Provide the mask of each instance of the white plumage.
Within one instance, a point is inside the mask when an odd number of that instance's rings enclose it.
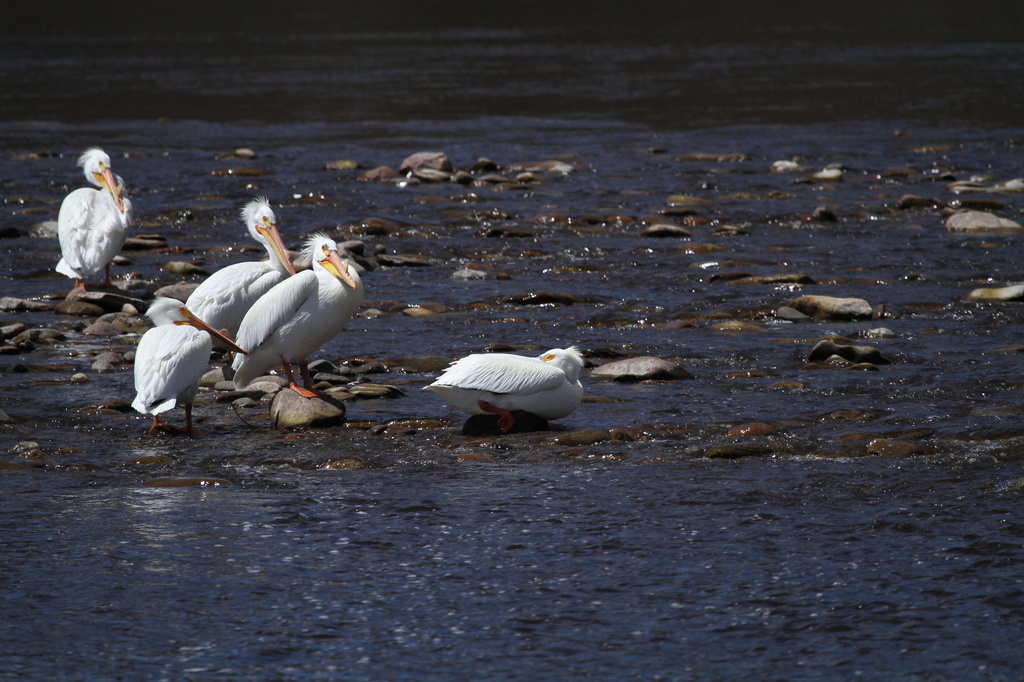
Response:
[[[58,216],[58,236],[63,256],[55,268],[57,272],[76,279],[76,288],[81,285],[81,280],[104,268],[106,273],[104,285],[110,286],[110,263],[123,246],[132,222],[132,203],[123,195],[123,180],[111,172],[109,155],[98,148],[90,148],[78,160],[87,180],[101,189],[81,188],[70,193],[63,201]]]
[[[160,423],[157,415],[173,408],[179,403],[185,406],[187,433],[194,433],[191,417],[191,408],[198,391],[200,381],[208,365],[214,338],[236,351],[242,351],[228,339],[192,315],[180,301],[170,298],[158,298],[150,307],[147,314],[156,326],[144,334],[137,347],[134,369],[135,386],[137,394],[132,406],[140,413],[155,415],[152,430],[167,427]]]
[[[294,274],[294,269],[277,229],[274,214],[266,198],[257,198],[246,205],[242,211],[242,218],[251,236],[265,248],[268,254],[268,261],[236,263],[214,273],[195,289],[185,304],[196,316],[215,328],[225,330],[231,335],[235,335],[246,313],[257,300],[290,275]]]
[[[499,415],[499,426],[503,432],[515,426],[510,411],[524,411],[545,419],[557,419],[571,414],[582,401],[583,389],[578,377],[584,363],[582,356],[574,346],[566,349],[552,349],[537,357],[526,357],[512,354],[496,353],[473,354],[460,359],[451,364],[434,383],[424,388],[439,395],[456,408],[469,414],[495,413]]]
[[[244,318],[239,328],[237,342],[249,355],[236,357],[233,363],[235,386],[240,389],[275,366],[281,365],[287,375],[291,389],[306,397],[314,396],[307,360],[310,355],[335,336],[355,313],[364,296],[362,282],[355,267],[347,260],[340,260],[335,241],[319,233],[307,240],[303,258],[311,262],[311,270],[300,272],[277,285],[255,303]],[[306,389],[300,388],[294,380],[291,363],[299,363]]]

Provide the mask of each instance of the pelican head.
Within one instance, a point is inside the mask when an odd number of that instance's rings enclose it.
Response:
[[[123,183],[120,178],[116,179],[110,166],[110,158],[101,148],[95,147],[89,149],[79,157],[78,163],[82,168],[87,181],[110,193],[119,212],[124,216],[125,210],[125,204],[122,196],[123,190]]]
[[[225,333],[215,329],[197,317],[179,300],[167,297],[159,297],[151,304],[146,314],[156,326],[171,324],[183,326],[188,325],[198,330],[207,332],[215,342],[237,353],[246,354],[245,350],[236,345]]]
[[[303,259],[308,259],[310,263],[320,267],[352,289],[356,289],[359,286],[349,271],[349,262],[347,258],[343,261],[340,257],[335,241],[320,232],[307,240]]]
[[[571,346],[565,349],[552,349],[541,355],[539,359],[544,362],[557,367],[563,371],[571,382],[575,382],[584,364],[583,356],[575,346]]]
[[[257,197],[246,205],[241,211],[242,219],[253,238],[267,248],[271,255],[276,258],[290,275],[295,275],[295,271],[276,226],[276,219],[267,199],[263,197]]]

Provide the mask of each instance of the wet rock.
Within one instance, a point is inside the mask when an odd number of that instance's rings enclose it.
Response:
[[[82,334],[91,336],[104,337],[115,336],[123,332],[110,322],[101,321],[97,320],[82,330]]]
[[[87,374],[81,373],[74,373],[69,379],[69,383],[76,385],[86,384],[91,382]]]
[[[144,311],[148,308],[148,304],[144,301],[140,299],[122,294],[111,292],[86,291],[74,296],[74,300],[100,307],[106,312],[121,312],[128,305],[132,306],[136,311]]]
[[[280,382],[264,378],[251,382],[246,388],[246,390],[263,395],[273,395],[287,387],[287,381],[282,378]],[[231,385],[233,386],[233,381]]]
[[[182,281],[177,283],[168,285],[161,287],[154,292],[154,297],[167,297],[176,299],[185,302],[191,294],[201,284],[197,282],[186,282]]]
[[[773,427],[764,423],[749,423],[736,426],[726,432],[725,436],[732,437],[750,437],[775,435],[778,431]]]
[[[788,302],[788,306],[812,318],[816,321],[831,320],[842,320],[871,319],[874,310],[867,301],[857,298],[841,298],[828,296],[810,295],[805,295]]]
[[[532,305],[544,305],[548,304],[563,305],[571,305],[582,302],[580,298],[571,294],[554,292],[538,291],[521,294],[499,297],[496,302],[503,304]]]
[[[341,159],[328,162],[325,165],[325,169],[339,171],[349,171],[357,169],[359,167],[359,163],[353,160],[345,159]]]
[[[786,173],[793,173],[802,172],[806,169],[794,160],[778,160],[773,162],[769,169],[770,172],[779,174]]]
[[[771,455],[773,451],[771,446],[765,443],[732,443],[728,444],[717,445],[707,449],[703,456],[714,459],[734,459],[746,457],[761,456]]]
[[[511,164],[506,167],[506,171],[519,173],[523,172],[536,173],[546,173],[564,175],[571,173],[574,169],[572,165],[563,161],[555,160],[545,160],[547,161],[527,162],[519,162]]]
[[[874,365],[882,365],[891,364],[890,360],[886,358],[875,347],[839,343],[829,340],[821,340],[815,345],[806,358],[806,362],[815,362],[838,356],[854,363],[868,363]]]
[[[896,338],[896,333],[889,329],[885,328],[874,328],[859,333],[858,336],[869,339],[891,339]]]
[[[193,276],[191,275],[207,276],[210,274],[207,270],[193,263],[185,261],[171,261],[164,264],[162,269],[165,273],[177,276]]]
[[[52,304],[6,296],[0,297],[0,311],[49,311],[55,309]]]
[[[711,331],[740,333],[757,332],[762,331],[761,327],[747,322],[735,320],[730,320],[712,325]]]
[[[345,421],[346,409],[344,402],[328,396],[309,398],[303,397],[291,390],[282,390],[275,395],[270,407],[270,414],[273,427],[278,430],[286,430],[298,428],[343,425]]]
[[[938,210],[946,207],[945,203],[939,200],[928,197],[906,194],[899,198],[896,204],[896,209],[907,210],[919,209],[934,210]]]
[[[78,300],[65,300],[56,306],[55,312],[59,314],[86,317],[97,317],[105,313],[105,309],[95,304],[90,303]]]
[[[436,170],[451,173],[454,171],[453,167],[447,155],[443,152],[425,151],[415,153],[407,157],[399,167],[398,172],[403,174],[412,173],[419,170],[424,169]]]
[[[624,382],[634,382],[648,380],[674,380],[691,379],[695,377],[679,364],[651,356],[644,356],[616,361],[607,363],[593,370],[590,374],[590,378],[594,380],[608,380]]]
[[[967,296],[967,300],[980,301],[1015,301],[1024,300],[1024,284],[1003,287],[989,288],[980,288],[972,290]]]
[[[512,411],[514,422],[513,428],[507,432],[502,432],[498,425],[498,415],[488,414],[471,416],[463,425],[461,433],[468,436],[494,436],[547,430],[549,426],[547,420],[527,412],[519,411]]]
[[[981,233],[1015,230],[1023,229],[1020,224],[1012,220],[1000,217],[985,211],[964,210],[954,213],[946,219],[946,230],[958,232]]]
[[[835,167],[828,167],[826,168],[798,179],[792,182],[810,184],[840,182],[843,180],[843,169]]]
[[[48,220],[36,224],[31,227],[27,236],[34,238],[58,238],[58,222],[54,220]]]
[[[423,267],[435,265],[429,257],[416,254],[380,254],[377,258],[377,262],[381,265],[395,267]]]
[[[347,391],[357,398],[364,399],[377,399],[384,398],[391,399],[401,397],[406,394],[395,386],[384,384],[360,383],[348,387]]]
[[[680,155],[676,157],[676,160],[686,162],[738,162],[751,160],[749,154],[736,152],[728,153],[716,153],[694,152]]]
[[[20,346],[27,341],[37,345],[52,345],[57,344],[66,340],[65,334],[57,330],[45,328],[33,328],[21,332],[10,339],[10,343],[16,346]]]
[[[765,285],[794,284],[807,285],[816,284],[815,280],[807,275],[799,273],[786,273],[782,274],[758,276],[745,276],[731,279],[728,284],[735,285],[758,284]]]
[[[601,442],[609,441],[613,438],[610,433],[602,429],[592,428],[581,428],[565,433],[560,434],[552,439],[553,443],[563,446],[583,446],[592,445]]]
[[[175,476],[164,476],[146,480],[141,484],[145,487],[168,488],[193,487],[214,487],[230,485],[233,483],[230,480],[213,476],[203,477]]]
[[[402,314],[410,317],[419,318],[433,317],[437,314],[426,308],[415,306],[401,310]]]
[[[451,277],[453,280],[462,281],[476,281],[488,279],[488,273],[481,270],[467,268],[463,268],[454,272]]]
[[[808,322],[813,321],[813,318],[789,306],[780,306],[776,312],[776,316],[780,319],[790,322]]]
[[[167,247],[166,238],[161,235],[139,235],[134,237],[128,237],[122,247],[122,250],[129,251],[143,251],[159,249],[163,249]]]
[[[918,444],[907,441],[894,440],[883,438],[877,438],[869,442],[866,448],[868,453],[883,457],[904,457],[919,454],[927,454],[932,450]]]
[[[685,228],[667,223],[655,223],[642,229],[639,233],[640,236],[659,238],[691,238],[693,233]]]
[[[393,181],[402,176],[399,172],[388,166],[378,166],[359,175],[357,179],[362,181],[377,182],[388,182]]]
[[[0,326],[0,339],[9,339],[28,329],[27,325],[19,322]]]

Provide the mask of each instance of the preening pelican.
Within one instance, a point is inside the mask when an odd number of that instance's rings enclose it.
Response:
[[[240,353],[245,353],[228,338],[191,313],[180,301],[170,298],[158,298],[150,307],[147,314],[156,326],[144,334],[137,347],[134,369],[135,386],[137,394],[132,406],[142,414],[153,414],[154,420],[150,431],[168,427],[160,422],[158,415],[173,408],[180,403],[185,407],[186,425],[185,432],[194,434],[191,415],[192,403],[197,395],[200,381],[208,365],[214,339],[230,349]]]
[[[123,194],[123,180],[112,172],[108,155],[101,148],[91,148],[81,155],[78,161],[87,180],[101,189],[81,188],[70,193],[63,201],[58,216],[58,234],[62,256],[54,270],[74,279],[76,288],[82,285],[81,280],[105,268],[104,286],[110,286],[110,263],[122,247],[132,222],[132,204]]]
[[[340,331],[355,312],[364,297],[363,285],[356,269],[348,260],[341,261],[334,241],[322,234],[316,234],[306,242],[303,259],[311,261],[311,270],[300,272],[278,284],[252,306],[239,327],[237,342],[249,354],[236,356],[233,363],[235,386],[240,389],[273,367],[282,365],[289,382],[289,387],[304,397],[314,397],[307,358]],[[290,363],[298,363],[306,388],[298,387]]]
[[[188,298],[185,304],[193,314],[215,328],[225,330],[232,336],[236,335],[243,318],[254,303],[276,285],[295,272],[277,229],[274,213],[266,199],[261,197],[249,202],[241,212],[242,218],[251,236],[265,248],[268,254],[268,261],[236,263],[219,270],[204,281]]]
[[[458,409],[471,415],[490,413],[499,415],[498,426],[504,432],[511,430],[515,423],[510,411],[524,411],[545,419],[557,419],[571,414],[580,403],[584,392],[578,377],[585,361],[575,346],[564,349],[552,349],[537,357],[526,357],[512,354],[496,353],[473,354],[460,359],[451,364],[440,377],[424,389],[434,392]]]

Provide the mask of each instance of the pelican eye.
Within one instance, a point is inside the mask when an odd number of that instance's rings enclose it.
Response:
[[[543,356],[542,360],[546,362],[551,361],[555,359],[555,355],[550,353]]]

